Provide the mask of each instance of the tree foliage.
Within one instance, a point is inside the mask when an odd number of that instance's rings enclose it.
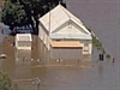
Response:
[[[64,0],[7,0],[5,3],[5,4],[2,10],[2,22],[6,23],[5,24],[10,26],[11,28],[12,29],[17,26],[29,25],[30,24],[33,28],[35,34],[39,32],[37,32],[38,22],[38,18],[39,18],[49,11],[49,10],[53,8],[57,5],[59,4],[57,3],[61,2],[62,5],[66,6],[65,2],[62,1]],[[36,26],[34,26],[34,23],[36,23]]]
[[[11,28],[12,30],[14,26],[21,26],[25,24],[27,22],[24,22],[28,20],[27,19],[26,14],[23,8],[25,6],[18,4],[20,3],[15,2],[17,3],[13,3],[9,0],[7,0],[2,10],[2,17],[1,18],[3,22],[7,25],[9,25]]]
[[[18,89],[14,84],[13,86],[12,81],[8,76],[8,75],[1,72],[0,73],[0,90],[18,90]]]

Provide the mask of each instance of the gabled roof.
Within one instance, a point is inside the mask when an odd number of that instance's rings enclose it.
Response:
[[[46,29],[46,31],[47,29],[50,33],[54,31],[62,25],[69,21],[70,20],[71,20],[76,24],[82,28],[86,33],[90,35],[90,33],[85,27],[81,21],[70,12],[61,5],[60,4],[57,6],[52,10],[39,19],[39,20],[43,25]]]

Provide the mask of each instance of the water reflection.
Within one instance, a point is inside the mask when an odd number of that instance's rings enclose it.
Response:
[[[101,62],[98,66],[98,72],[101,76],[103,73],[103,66]]]
[[[15,59],[16,63],[20,63],[25,64],[25,65],[30,63],[31,59],[31,50],[16,50],[15,52],[15,56],[16,58]]]

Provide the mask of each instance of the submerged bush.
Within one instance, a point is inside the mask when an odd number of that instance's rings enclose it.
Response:
[[[106,58],[111,58],[110,54],[108,54],[107,53]]]

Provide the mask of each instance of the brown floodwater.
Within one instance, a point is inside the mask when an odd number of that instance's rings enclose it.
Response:
[[[18,60],[17,61],[16,54],[16,50],[14,46],[11,46],[12,42],[14,41],[14,37],[12,36],[2,36],[4,37],[1,44],[0,45],[1,53],[5,53],[7,55],[7,59],[0,59],[0,69],[11,77],[13,81],[13,83],[17,83],[20,88],[24,90],[32,90],[36,89],[36,85],[35,82],[37,77],[39,77],[41,81],[40,90],[78,90],[82,89],[83,90],[96,90],[99,88],[101,88],[101,90],[107,89],[114,90],[118,90],[119,88],[119,79],[118,66],[120,66],[116,63],[117,62],[113,63],[109,60],[106,60],[102,62],[98,61],[97,56],[99,54],[94,48],[94,53],[92,57],[92,61],[90,62],[79,62],[79,63],[76,61],[72,62],[64,61],[60,63],[56,62],[56,60],[52,60],[49,55],[49,53],[46,48],[41,41],[37,36],[33,36],[33,40],[34,40],[32,43],[33,49],[31,52],[31,54],[27,56],[27,54],[26,53],[26,57],[29,57],[33,59],[34,60],[27,59],[23,61],[22,57]],[[23,54],[25,53],[21,54],[21,57],[25,55]],[[90,58],[86,58],[84,59],[88,59]]]

